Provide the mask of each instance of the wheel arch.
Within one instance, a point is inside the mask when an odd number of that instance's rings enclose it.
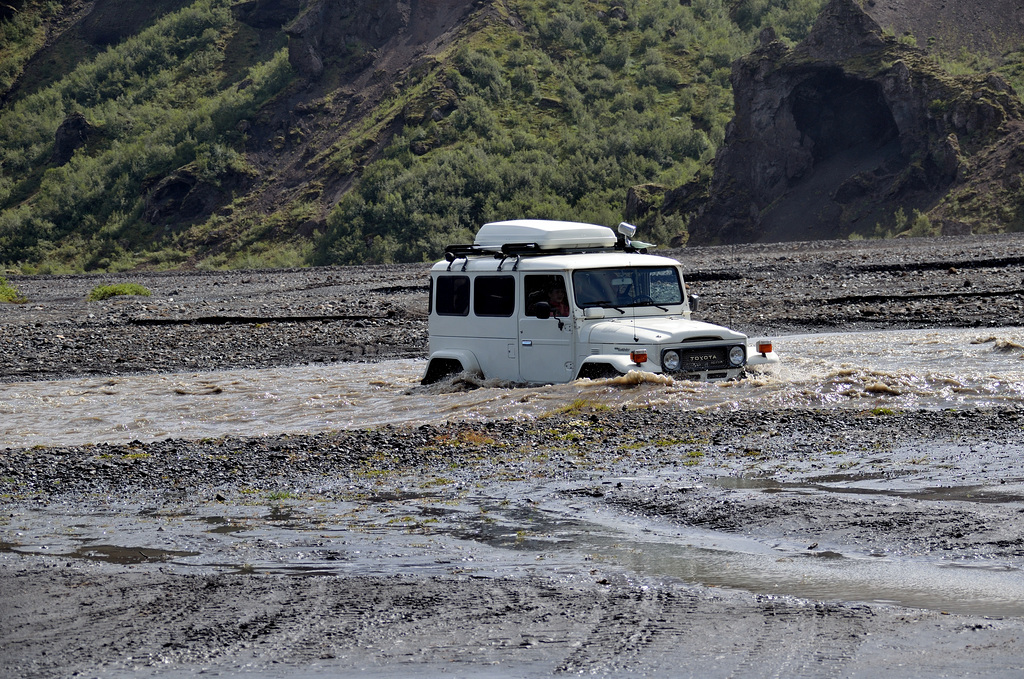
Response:
[[[430,355],[421,383],[425,385],[436,383],[452,375],[465,372],[483,376],[478,360],[473,353],[467,350],[441,350]]]

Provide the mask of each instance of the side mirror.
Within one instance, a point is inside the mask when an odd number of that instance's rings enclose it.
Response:
[[[539,319],[547,319],[551,317],[552,313],[552,307],[547,301],[542,301],[534,304],[534,315]]]
[[[691,312],[695,312],[699,309],[699,305],[700,299],[699,295],[695,293],[691,293],[688,298],[689,300],[689,307]]]

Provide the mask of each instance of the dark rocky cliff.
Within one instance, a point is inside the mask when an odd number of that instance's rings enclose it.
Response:
[[[736,113],[716,158],[711,183],[693,183],[666,194],[662,212],[688,214],[691,244],[800,240],[866,235],[892,223],[896,211],[925,213],[947,234],[1024,227],[1013,223],[1024,215],[981,209],[958,209],[959,204],[980,199],[972,184],[987,182],[990,188],[993,172],[1006,179],[1003,190],[1013,192],[1013,168],[1023,165],[1018,124],[1024,119],[1024,108],[1013,90],[997,75],[955,79],[942,71],[921,51],[884,35],[880,26],[853,0],[833,0],[825,9],[807,38],[791,50],[766,31],[757,50],[734,64],[732,75]],[[985,200],[1000,199],[990,192]]]

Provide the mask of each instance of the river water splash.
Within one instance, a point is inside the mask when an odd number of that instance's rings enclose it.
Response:
[[[772,373],[754,374],[735,382],[701,383],[668,380],[661,376],[639,373],[617,379],[523,388],[487,381],[467,385],[465,380],[426,387],[418,385],[426,362],[417,360],[149,375],[138,375],[0,384],[0,448],[147,441],[162,439],[302,433],[351,428],[540,415],[582,399],[614,407],[646,405],[684,409],[777,409],[786,407],[928,409],[1001,406],[1020,403],[1024,397],[1024,328],[1001,329],[898,331],[789,336],[774,338],[783,363]]]

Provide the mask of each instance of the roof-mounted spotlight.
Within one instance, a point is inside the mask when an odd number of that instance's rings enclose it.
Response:
[[[621,222],[618,226],[617,230],[619,234],[623,235],[627,240],[631,239],[636,233],[637,227],[625,222]]]

